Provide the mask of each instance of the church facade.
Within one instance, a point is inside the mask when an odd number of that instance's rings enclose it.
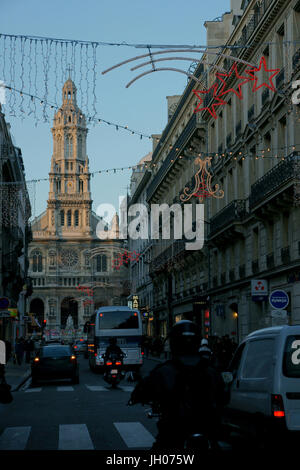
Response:
[[[29,247],[29,275],[33,283],[33,294],[29,300],[28,309],[40,325],[45,324],[45,332],[53,331],[60,332],[66,328],[67,318],[71,315],[75,330],[80,334],[83,330],[83,326],[95,309],[103,305],[125,305],[129,294],[128,271],[125,265],[116,270],[113,262],[123,250],[123,241],[119,239],[119,222],[117,213],[107,229],[107,239],[101,240],[96,233],[100,219],[92,210],[92,202],[90,188],[89,160],[86,152],[87,130],[85,117],[77,105],[75,83],[69,78],[64,84],[62,93],[63,103],[55,115],[52,129],[53,141],[53,152],[49,177],[50,188],[46,211],[32,221],[32,241]]]

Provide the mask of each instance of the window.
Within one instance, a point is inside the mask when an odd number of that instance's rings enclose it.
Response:
[[[96,258],[96,271],[99,272],[106,272],[107,270],[107,259],[106,255],[98,255]]]
[[[244,378],[267,378],[271,376],[273,366],[274,350],[274,339],[262,339],[248,342],[248,347],[246,353],[246,357],[243,368],[241,376]]]
[[[111,312],[104,312],[99,314],[99,325],[100,329],[134,329],[139,327],[138,315],[127,311],[113,311]]]
[[[71,226],[71,210],[68,210],[67,215],[67,225],[70,226]]]
[[[56,254],[55,252],[51,251],[49,253],[49,262],[50,266],[55,266]]]
[[[77,209],[75,212],[75,226],[78,226],[79,224],[79,212]]]
[[[32,268],[33,272],[42,272],[43,268],[42,258],[42,254],[38,251],[35,251],[32,255]]]
[[[64,210],[61,210],[60,213],[60,218],[61,226],[64,226],[65,221],[64,216]]]
[[[235,377],[239,369],[241,362],[243,352],[245,347],[245,343],[244,343],[240,346],[239,346],[232,359],[229,365],[228,369],[233,375]]]
[[[90,255],[91,254],[87,253],[85,255],[85,266],[89,266],[90,264]]]

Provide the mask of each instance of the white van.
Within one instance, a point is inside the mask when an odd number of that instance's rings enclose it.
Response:
[[[229,366],[229,370],[232,374],[233,379],[229,387],[229,402],[225,409],[225,423],[234,426],[238,426],[241,430],[253,432],[257,435],[277,434],[281,435],[281,431],[290,436],[300,430],[300,325],[298,326],[282,326],[267,328],[255,331],[248,335],[239,346]]]

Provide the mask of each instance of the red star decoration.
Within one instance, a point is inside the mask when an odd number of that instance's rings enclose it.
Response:
[[[216,75],[219,80],[223,83],[223,85],[219,93],[218,92],[218,97],[219,97],[230,92],[233,92],[239,99],[243,98],[241,89],[242,85],[243,85],[254,79],[254,77],[252,77],[240,76],[237,70],[237,65],[238,64],[234,63],[231,68],[229,72],[230,73],[223,73],[217,72]],[[221,77],[227,77],[225,78],[231,77],[231,76],[233,72],[235,73],[235,77],[238,79],[244,79],[244,81],[238,84],[237,89],[237,90],[234,88],[230,88],[226,89],[227,84],[225,80]]]
[[[202,110],[207,110],[211,115],[213,117],[217,120],[217,116],[215,111],[215,107],[218,106],[223,105],[228,103],[224,101],[219,98],[216,93],[218,87],[218,83],[214,83],[208,90],[203,90],[205,91],[199,90],[192,90],[195,95],[200,99],[200,103],[197,106],[194,111],[195,113]],[[204,101],[200,95],[199,97],[199,93],[206,94],[210,93],[211,90],[213,90],[213,96],[216,101],[217,99],[217,102],[213,102],[211,106],[212,109],[208,108],[210,107],[205,107],[199,108],[200,106],[203,102]]]
[[[270,70],[266,68],[266,62],[265,57],[262,56],[260,60],[259,68],[255,67],[246,70],[247,75],[248,74],[253,78],[251,79],[256,81],[252,89],[253,92],[256,91],[263,86],[265,86],[270,89],[270,90],[275,92],[276,90],[272,81],[272,78],[281,70],[279,69],[270,69]],[[264,71],[268,73],[273,72],[274,72],[267,80],[271,83],[269,84],[265,82],[264,81],[261,85],[257,86],[258,77],[253,74],[252,72],[257,72],[261,70],[262,64],[264,65]]]

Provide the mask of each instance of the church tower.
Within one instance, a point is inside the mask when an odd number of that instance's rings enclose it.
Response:
[[[49,197],[47,203],[47,223],[49,232],[53,235],[65,238],[75,238],[81,235],[87,236],[92,235],[91,218],[91,210],[92,202],[90,190],[90,184],[89,161],[86,152],[86,145],[87,131],[85,117],[77,105],[76,96],[76,87],[70,77],[63,86],[62,95],[63,104],[60,109],[56,112],[52,129],[53,141],[53,152],[49,177],[50,184]]]

